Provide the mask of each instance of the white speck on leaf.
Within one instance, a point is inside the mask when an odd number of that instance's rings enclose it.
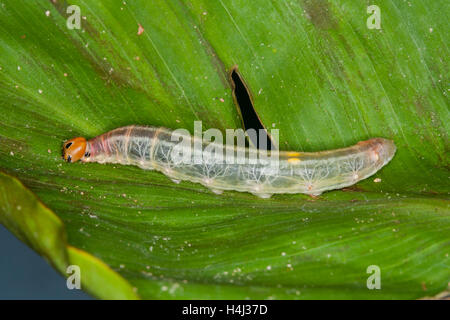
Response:
[[[138,24],[138,28],[137,35],[140,36],[144,31],[144,29],[141,24]]]

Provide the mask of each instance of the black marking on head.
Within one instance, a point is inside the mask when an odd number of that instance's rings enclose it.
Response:
[[[250,91],[239,72],[237,66],[235,66],[231,69],[230,78],[232,86],[232,94],[245,130],[253,129],[257,132],[256,136],[249,136],[250,141],[259,149],[268,150],[275,150],[276,148],[271,139],[267,131],[261,121],[254,107]]]
[[[69,155],[67,158],[67,162],[69,162],[70,163],[72,159],[73,158]]]
[[[65,146],[67,150],[73,143],[74,142],[68,142],[70,143],[66,144],[66,146]]]
[[[90,152],[86,152],[84,156],[86,157],[90,157]]]

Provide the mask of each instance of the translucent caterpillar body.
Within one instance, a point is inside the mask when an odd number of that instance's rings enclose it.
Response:
[[[159,127],[128,126],[113,130],[87,141],[83,138],[76,138],[64,143],[64,158],[70,162],[80,160],[84,162],[113,163],[138,166],[144,169],[159,170],[176,182],[184,180],[200,183],[217,193],[227,190],[233,190],[252,193],[264,199],[275,193],[302,193],[316,196],[325,191],[349,186],[372,175],[389,162],[395,154],[396,148],[393,141],[381,138],[374,138],[366,141],[362,141],[351,147],[321,152],[299,152],[277,151],[277,159],[268,157],[255,163],[240,163],[236,161],[229,163],[218,156],[217,150],[222,150],[224,155],[227,151],[234,155],[257,156],[264,151],[251,148],[241,148],[230,145],[224,145],[213,142],[203,142],[200,137],[193,137],[186,135],[193,142],[183,147],[192,150],[184,150],[189,156],[188,161],[181,162],[173,155],[176,147],[181,151],[178,138],[173,141],[173,131]],[[202,157],[194,160],[195,153],[192,149],[196,140],[202,147]],[[205,151],[207,146],[214,147],[215,152]]]

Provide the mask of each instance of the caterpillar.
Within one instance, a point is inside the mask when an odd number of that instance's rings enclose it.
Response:
[[[347,187],[374,174],[392,159],[396,150],[394,142],[383,138],[376,138],[359,142],[355,146],[333,150],[317,152],[269,151],[220,144],[215,142],[204,142],[200,137],[190,136],[189,132],[174,135],[175,131],[161,127],[139,126],[132,125],[110,131],[88,141],[84,138],[78,137],[63,143],[63,158],[68,162],[75,162],[79,160],[83,162],[114,163],[138,166],[143,169],[160,171],[177,183],[186,180],[202,184],[219,195],[224,189],[251,193],[262,198],[269,198],[272,194],[287,193],[303,193],[316,197],[325,191]],[[194,148],[200,143],[202,153],[200,157],[196,156]],[[223,161],[221,154],[231,155],[231,161]],[[261,159],[256,162],[244,161],[253,158]],[[191,142],[181,144],[180,138]],[[184,154],[183,158],[175,155]],[[271,157],[276,153],[277,157]],[[261,156],[264,151],[265,157]]]

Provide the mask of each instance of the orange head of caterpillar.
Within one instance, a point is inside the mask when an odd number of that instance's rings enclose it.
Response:
[[[79,137],[72,139],[65,142],[63,148],[63,158],[68,162],[75,162],[79,160],[85,156],[89,156],[86,153],[87,143],[86,139],[82,137]]]

